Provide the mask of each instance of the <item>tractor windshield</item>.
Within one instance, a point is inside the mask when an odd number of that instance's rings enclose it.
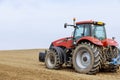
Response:
[[[101,40],[105,39],[106,37],[105,27],[103,26],[97,25],[93,25],[93,36],[98,39]]]

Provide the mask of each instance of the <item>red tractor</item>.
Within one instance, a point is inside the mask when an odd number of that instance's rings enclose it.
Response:
[[[49,50],[46,50],[45,53],[40,52],[39,57],[39,61],[45,62],[46,67],[49,69],[59,69],[61,68],[63,64],[73,67],[75,70],[76,71],[80,73],[91,74],[95,74],[100,71],[103,70],[108,71],[115,72],[119,69],[120,61],[120,57],[118,47],[117,49],[118,43],[113,39],[107,39],[106,35],[106,31],[104,25],[105,27],[105,23],[101,22],[94,21],[90,20],[91,21],[85,21],[75,22],[75,19],[73,19],[74,23],[73,25],[68,25],[70,24],[65,23],[64,27],[70,26],[74,28],[74,31],[72,37],[68,37],[57,40],[51,43]]]

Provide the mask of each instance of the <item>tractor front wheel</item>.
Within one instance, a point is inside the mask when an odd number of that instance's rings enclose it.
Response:
[[[45,64],[48,69],[57,69],[61,68],[60,59],[58,55],[55,50],[50,49],[52,50],[48,51],[48,53],[46,55],[45,60]]]

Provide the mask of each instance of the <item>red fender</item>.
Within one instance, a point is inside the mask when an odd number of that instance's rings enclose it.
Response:
[[[82,41],[89,41],[94,44],[98,45],[103,46],[103,43],[99,40],[93,37],[92,37],[87,36],[83,37],[78,40],[77,39],[77,43],[81,42]]]
[[[118,43],[112,39],[104,39],[106,40],[102,40],[102,42],[104,46],[109,46],[107,45],[112,46],[118,46]]]

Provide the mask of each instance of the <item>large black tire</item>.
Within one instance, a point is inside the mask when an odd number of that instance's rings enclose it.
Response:
[[[117,47],[113,47],[112,50],[112,56],[110,57],[114,58],[117,58],[119,54],[119,49]],[[118,65],[109,65],[108,71],[113,72],[118,72],[116,71],[120,68],[119,67]]]
[[[40,52],[39,55],[39,60],[40,62],[44,62],[45,60],[46,53]]]
[[[62,58],[62,56],[60,56],[60,50],[61,52],[60,48],[56,47],[55,48],[51,48],[46,55],[45,60],[45,64],[48,69],[60,69],[63,63],[62,61],[64,60],[61,60]]]
[[[89,74],[97,74],[95,73],[99,72],[100,66],[100,57],[99,48],[98,50],[97,46],[94,45],[89,43],[83,43],[79,45],[78,45],[73,54],[72,61],[73,59],[73,66],[76,71],[80,73]]]

